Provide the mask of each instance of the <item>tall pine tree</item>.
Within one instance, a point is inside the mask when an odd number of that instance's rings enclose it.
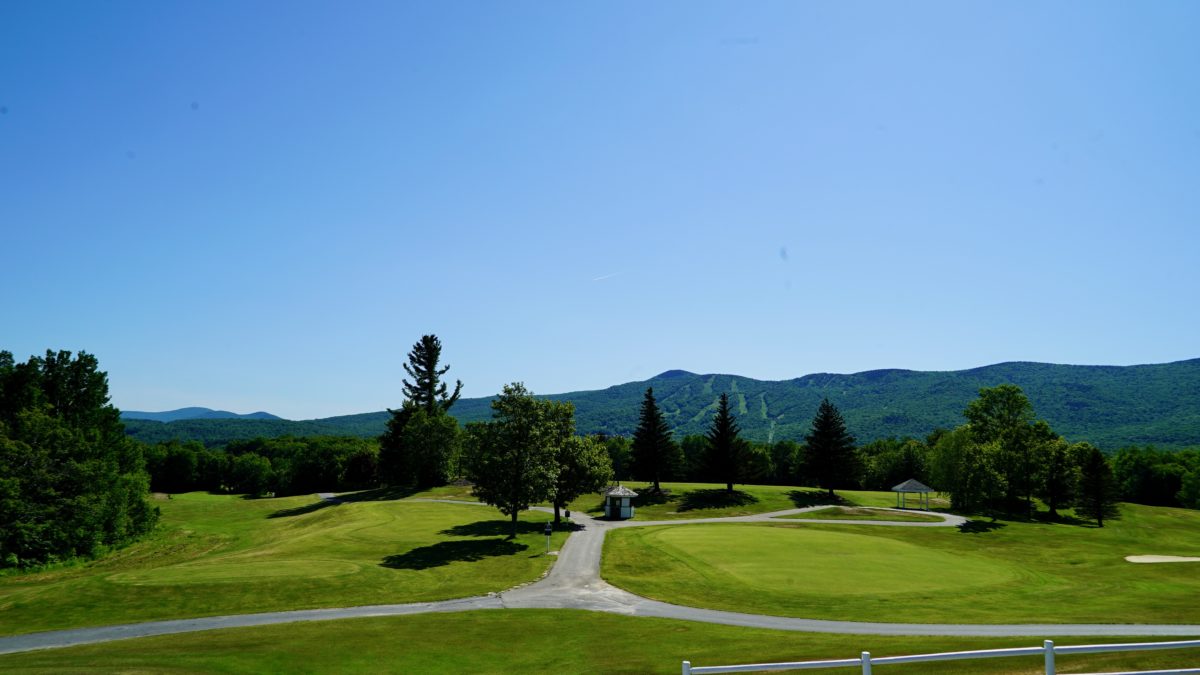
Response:
[[[707,442],[707,464],[712,476],[726,483],[728,492],[733,493],[733,484],[739,475],[741,467],[738,438],[740,429],[729,408],[729,402],[727,393],[722,393],[718,402],[718,407],[706,436]]]
[[[447,412],[459,398],[462,386],[461,381],[457,381],[453,394],[448,394],[447,384],[441,381],[441,377],[449,370],[450,366],[438,368],[441,350],[440,340],[434,335],[424,335],[413,347],[408,356],[408,363],[403,365],[407,374],[415,380],[411,383],[402,379],[403,388],[406,399],[432,414],[436,411]]]
[[[452,395],[441,378],[449,369],[449,365],[438,368],[442,346],[439,339],[433,334],[424,335],[413,347],[403,368],[414,381],[402,380],[405,401],[399,409],[391,410],[385,433],[380,438],[379,473],[383,482],[395,486],[415,483],[422,488],[445,482],[458,444],[458,427],[456,421],[443,419],[460,395],[462,383],[458,380]]]
[[[634,477],[640,480],[652,481],[654,492],[661,492],[660,481],[669,477],[671,473],[680,463],[681,455],[679,448],[673,441],[671,432],[663,418],[653,394],[653,388],[648,388],[645,394],[640,414],[638,427],[634,434],[631,457]]]
[[[823,399],[813,420],[811,432],[806,436],[805,463],[808,474],[816,479],[820,487],[828,490],[830,497],[834,497],[834,489],[852,485],[856,467],[855,440],[848,432],[841,414],[828,399]]]

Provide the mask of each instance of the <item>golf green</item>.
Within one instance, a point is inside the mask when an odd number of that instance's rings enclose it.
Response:
[[[614,585],[643,596],[678,604],[742,612],[839,620],[944,623],[1200,623],[1200,574],[1186,564],[1135,565],[1124,561],[1131,554],[1200,555],[1200,512],[1123,504],[1122,518],[1099,528],[1085,524],[975,521],[961,528],[942,528],[814,523],[797,520],[766,524],[699,524],[617,529],[606,538],[601,575]]]
[[[1011,564],[989,558],[926,550],[911,542],[880,538],[866,534],[785,527],[751,527],[719,524],[657,527],[631,530],[621,533],[655,550],[661,557],[661,564],[651,565],[641,559],[636,575],[650,577],[679,566],[695,571],[708,586],[736,588],[747,593],[801,595],[819,602],[835,601],[847,595],[878,596],[947,592],[964,593],[977,588],[1006,583],[1021,576]],[[627,566],[611,566],[614,573],[627,577],[631,574]]]

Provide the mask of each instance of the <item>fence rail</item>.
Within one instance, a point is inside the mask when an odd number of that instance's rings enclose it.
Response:
[[[1050,640],[1045,640],[1042,647],[1024,647],[896,656],[872,658],[869,652],[865,651],[857,658],[811,661],[693,667],[689,661],[682,661],[682,675],[705,675],[721,673],[762,672],[770,671],[852,667],[861,669],[862,675],[872,675],[873,666],[907,663],[1027,656],[1043,656],[1046,675],[1055,675],[1055,655],[1194,648],[1200,647],[1200,640],[1164,642],[1057,646]],[[1200,668],[1188,668],[1148,671],[1137,671],[1091,675],[1169,675],[1200,674]]]

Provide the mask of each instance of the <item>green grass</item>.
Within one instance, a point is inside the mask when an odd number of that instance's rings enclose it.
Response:
[[[0,656],[0,671],[11,673],[135,672],[142,673],[260,673],[264,672],[375,673],[677,673],[684,658],[697,666],[775,661],[857,657],[865,649],[877,656],[1039,645],[1041,638],[952,638],[863,636],[798,633],[563,610],[506,610],[290,624],[156,637],[71,648]],[[1058,656],[1060,673],[1162,668],[1200,661],[1198,650],[1172,650],[1111,655]],[[1041,673],[1041,657],[883,666],[888,675]],[[1151,640],[1144,638],[1058,638],[1057,645]],[[848,673],[848,669],[810,672]]]
[[[839,490],[831,500],[827,491],[813,488],[765,485],[735,485],[734,494],[727,493],[724,484],[684,483],[661,483],[665,496],[652,495],[650,485],[638,482],[626,482],[627,486],[640,494],[635,501],[636,512],[634,520],[643,521],[688,519],[750,515],[818,505],[840,504],[850,506],[877,507],[895,507],[895,494],[890,492],[852,491]],[[584,511],[594,516],[603,514],[603,497],[597,494],[581,497],[571,504],[571,509]],[[931,503],[937,510],[949,505],[943,500],[935,498]]]
[[[681,604],[756,613],[828,619],[910,622],[1013,623],[1035,622],[1126,623],[1200,623],[1200,566],[1184,564],[1134,565],[1122,559],[1132,554],[1200,555],[1200,511],[1123,505],[1124,518],[1101,529],[1078,525],[1017,522],[975,523],[964,532],[956,528],[884,528],[848,525],[793,524],[708,524],[621,529],[610,534],[605,545],[602,574],[612,583],[640,595]]]
[[[942,518],[932,514],[916,512],[900,512],[889,510],[871,508],[835,506],[781,517],[789,519],[850,520],[884,521],[891,522],[941,522]]]
[[[508,520],[490,507],[412,502],[404,500],[360,501],[331,506],[311,496],[256,500],[230,496],[193,493],[155,502],[162,510],[162,524],[152,538],[92,563],[33,574],[0,576],[0,634],[163,619],[308,608],[435,600],[497,592],[540,577],[550,565],[540,524],[549,517],[540,513],[522,514],[523,531],[515,541],[504,541]],[[559,548],[567,534],[555,533],[552,547]]]

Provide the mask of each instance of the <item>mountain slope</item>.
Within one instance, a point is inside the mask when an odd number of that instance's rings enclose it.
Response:
[[[888,436],[924,436],[937,427],[950,428],[963,423],[961,412],[981,388],[1010,382],[1022,387],[1034,405],[1037,415],[1070,440],[1087,440],[1107,449],[1136,444],[1153,444],[1163,447],[1200,446],[1200,359],[1165,364],[1130,366],[1081,366],[1012,362],[967,370],[943,372],[880,370],[846,375],[821,373],[783,381],[764,381],[733,375],[667,371],[646,381],[625,383],[601,390],[564,393],[546,396],[575,403],[578,430],[583,433],[631,434],[636,424],[638,407],[646,387],[653,386],[663,413],[677,435],[705,432],[719,394],[729,393],[745,436],[757,440],[802,439],[821,399],[827,397],[842,411],[851,432],[862,442]],[[331,433],[366,436],[381,434],[388,414],[379,412],[299,422],[255,420],[194,420],[166,423],[127,421],[130,434],[149,441],[173,437],[192,438],[213,444],[260,435]],[[451,411],[463,423],[490,418],[490,398],[461,399]]]

